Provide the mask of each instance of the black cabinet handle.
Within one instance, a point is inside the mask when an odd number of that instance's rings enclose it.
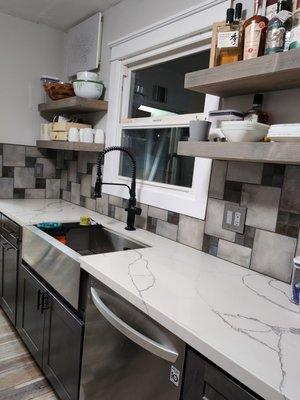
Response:
[[[42,294],[41,310],[41,314],[43,314],[45,310],[49,309],[49,296],[45,293]]]
[[[37,299],[37,310],[39,310],[41,306],[42,302],[41,304],[41,294],[42,296],[41,290],[38,290]]]

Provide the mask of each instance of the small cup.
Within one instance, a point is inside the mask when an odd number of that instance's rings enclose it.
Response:
[[[82,142],[89,143],[93,143],[94,141],[94,130],[91,128],[83,128],[85,129],[80,129],[79,135],[80,137],[80,141]]]
[[[105,140],[105,138],[104,131],[101,129],[96,129],[95,131],[94,142],[99,144],[103,144]]]
[[[78,142],[79,140],[79,132],[77,128],[73,127],[71,128],[70,129],[68,135],[68,141],[71,142]]]
[[[190,121],[189,134],[189,141],[208,141],[208,138],[211,125],[211,122],[207,121],[203,121],[198,120],[194,121]]]

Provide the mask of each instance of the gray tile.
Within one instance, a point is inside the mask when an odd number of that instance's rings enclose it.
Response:
[[[92,170],[92,187],[95,187],[96,182],[97,178],[97,171],[98,169],[97,164],[94,164]]]
[[[4,156],[0,155],[0,176],[1,178],[3,174],[2,173],[3,161],[3,157]]]
[[[218,257],[231,262],[247,268],[249,268],[251,259],[252,249],[233,243],[227,241],[221,240],[219,240],[218,250],[217,255]]]
[[[91,185],[92,179],[91,175],[82,175],[81,180],[81,195],[87,197],[91,197]]]
[[[177,240],[178,226],[161,220],[158,220],[157,222],[156,233],[157,234],[167,238],[175,241]]]
[[[90,156],[88,152],[79,152],[78,155],[78,169],[77,167],[78,172],[86,174],[87,172],[87,163],[90,162],[89,159]]]
[[[202,220],[187,216],[181,214],[179,219],[178,240],[179,242],[188,246],[201,250],[203,244],[204,228],[205,222]]]
[[[213,162],[211,175],[210,182],[209,193],[209,197],[211,197],[219,199],[223,199],[226,178],[227,168],[227,162],[225,161],[214,160]]]
[[[72,182],[71,187],[71,202],[75,204],[80,205],[80,194],[81,188],[80,184],[79,184]]]
[[[77,161],[69,161],[68,164],[68,181],[72,182],[77,183]]]
[[[256,231],[253,249],[251,265],[250,268],[256,271],[288,283],[291,281],[292,264],[296,248],[297,241],[296,239],[257,229]]]
[[[61,173],[61,189],[63,190],[67,190],[68,186],[68,171],[66,170],[62,170]]]
[[[40,175],[39,178],[45,178],[52,179],[56,178],[56,160],[47,158],[37,158],[37,159],[36,163],[42,165],[42,169],[43,173],[41,177]]]
[[[64,167],[65,162],[64,157],[64,152],[62,151],[57,151],[56,166],[57,169],[63,169]]]
[[[109,195],[109,204],[119,207],[123,207],[123,199],[120,197],[115,196],[111,195]]]
[[[282,192],[282,196],[280,206],[280,210],[284,211],[296,213],[300,214],[300,166],[293,166],[287,165],[286,169],[283,187]]]
[[[140,207],[142,210],[142,212],[140,216],[136,216],[135,222],[135,226],[138,228],[142,229],[146,229],[147,227],[148,209],[149,208],[148,205],[140,203],[137,203],[137,207]]]
[[[30,189],[31,188],[35,188],[35,179],[34,168],[29,168],[15,167],[14,170],[14,187],[17,188],[26,188]]]
[[[62,198],[64,200],[70,202],[71,200],[71,192],[64,190],[63,189]]]
[[[229,162],[228,165],[227,176],[227,180],[239,182],[256,184],[260,184],[262,180],[263,170],[263,163],[236,162]]]
[[[265,186],[247,185],[243,185],[241,203],[242,206],[247,207],[246,225],[272,231],[275,231],[276,227],[279,204],[281,192],[281,188],[269,187]]]
[[[106,215],[108,215],[108,201],[109,197],[107,194],[103,194],[102,197],[103,198],[97,198],[96,201],[96,211],[101,214]]]
[[[168,219],[168,210],[166,210],[159,208],[151,206],[149,206],[148,215],[149,217],[156,218],[163,221],[167,221]]]
[[[127,213],[123,207],[121,207],[115,206],[115,219],[120,220],[118,221],[126,222],[127,220]]]
[[[46,182],[46,198],[51,199],[56,199],[60,198],[60,179],[47,179]]]
[[[14,186],[14,182],[13,178],[0,178],[0,198],[3,199],[9,199],[13,198]]]
[[[44,189],[25,189],[25,198],[28,199],[42,199],[46,197],[46,190]]]
[[[225,205],[226,202],[221,200],[211,198],[208,201],[206,217],[205,228],[205,233],[208,235],[213,236],[234,242],[235,240],[235,233],[231,231],[226,230],[222,228],[223,217]]]
[[[96,209],[96,200],[91,198],[86,198],[85,201],[85,207],[90,210],[93,211],[97,210]]]
[[[5,144],[3,146],[3,166],[16,166],[20,167],[25,166],[25,146],[22,146]]]
[[[25,151],[26,157],[30,157],[39,158],[45,157],[46,151],[38,148],[34,146],[26,146],[26,147]]]

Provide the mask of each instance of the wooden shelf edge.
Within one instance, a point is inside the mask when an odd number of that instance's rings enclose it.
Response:
[[[254,93],[271,91],[288,89],[300,87],[300,49],[294,49],[287,52],[268,55],[248,60],[241,61],[234,63],[192,72],[187,74],[185,78],[185,88],[194,91],[224,97]]]
[[[100,152],[104,150],[105,146],[104,144],[89,143],[75,142],[59,141],[55,141],[37,140],[35,145],[39,148],[53,149],[60,150],[82,151],[91,152]]]
[[[75,96],[70,98],[53,101],[46,103],[39,104],[38,108],[39,112],[45,114],[49,113],[62,112],[67,112],[88,113],[106,111],[108,110],[108,102],[104,100],[85,99]]]
[[[287,164],[300,165],[300,143],[293,142],[256,143],[225,143],[203,142],[179,142],[178,151],[179,155],[212,159],[223,160],[246,162],[259,162],[268,163]]]

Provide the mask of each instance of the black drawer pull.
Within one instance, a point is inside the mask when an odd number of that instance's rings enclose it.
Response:
[[[39,310],[42,304],[41,299],[41,294],[42,296],[41,290],[38,290],[37,299],[37,310]]]
[[[43,314],[45,310],[49,309],[49,296],[45,293],[42,294],[41,310],[41,314]]]

